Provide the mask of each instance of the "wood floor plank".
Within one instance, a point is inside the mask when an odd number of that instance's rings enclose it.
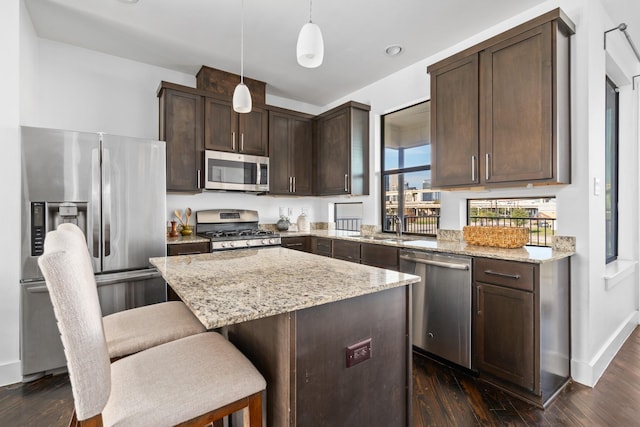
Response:
[[[414,355],[413,388],[413,427],[440,426],[472,427],[481,426],[522,426],[617,427],[640,426],[640,327],[637,327],[593,389],[576,383],[570,383],[546,409],[542,410],[515,398],[490,385],[480,381],[468,371],[451,367],[418,354]],[[67,426],[73,407],[73,401],[68,376],[64,374],[44,378],[30,383],[13,385],[0,388],[0,426],[22,427],[31,426],[47,426],[60,427]]]

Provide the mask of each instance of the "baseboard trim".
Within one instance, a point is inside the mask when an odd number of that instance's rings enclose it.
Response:
[[[640,313],[637,311],[633,311],[610,338],[589,362],[577,360],[572,360],[571,365],[571,375],[573,380],[577,382],[590,387],[594,387],[629,336],[640,323]]]
[[[18,361],[12,362],[6,364],[0,365],[0,386],[4,386],[21,382],[22,378],[21,371],[21,363],[18,359]]]

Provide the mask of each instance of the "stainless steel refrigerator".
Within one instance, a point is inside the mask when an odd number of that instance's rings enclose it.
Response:
[[[64,367],[66,363],[52,307],[44,280],[37,264],[37,257],[42,254],[44,238],[47,231],[54,229],[62,222],[74,222],[84,231],[92,258],[103,315],[123,310],[166,300],[166,285],[156,270],[148,265],[149,257],[164,256],[166,252],[165,142],[102,134],[27,127],[21,127],[22,172],[21,325],[21,355],[23,379],[27,381]]]

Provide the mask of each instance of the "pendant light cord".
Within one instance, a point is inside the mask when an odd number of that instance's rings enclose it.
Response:
[[[309,12],[310,17],[309,21],[311,24],[312,20],[312,0],[310,0],[310,14]]]
[[[241,3],[241,84],[244,84],[243,76],[244,74],[243,68],[244,56],[244,0],[242,0]]]

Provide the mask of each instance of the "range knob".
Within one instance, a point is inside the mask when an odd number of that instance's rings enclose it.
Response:
[[[250,246],[251,244],[252,243],[248,240],[245,242],[246,246]]]
[[[229,242],[229,247],[234,247],[235,245],[235,243],[233,242]]]
[[[262,239],[261,243],[266,245],[267,244],[269,243],[269,240],[267,239]]]
[[[270,240],[269,238],[269,244],[275,244],[275,239],[271,238]]]
[[[222,242],[220,246],[223,248],[224,248],[228,245],[224,242]]]

